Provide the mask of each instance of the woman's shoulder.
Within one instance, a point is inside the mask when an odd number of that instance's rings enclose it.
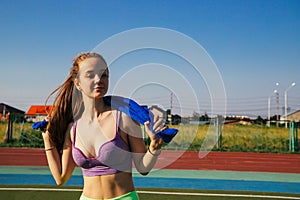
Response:
[[[73,140],[72,137],[73,139],[73,122],[71,123],[69,123],[66,130],[65,137],[65,141],[64,146],[67,147],[71,146],[71,144]]]
[[[73,130],[73,127],[74,123],[77,123],[75,122],[70,122],[67,127],[67,129],[69,132],[72,128]]]
[[[73,127],[75,126],[73,126],[75,122],[70,122],[67,127],[66,132],[66,138],[68,136],[70,136],[68,137],[73,136],[74,130],[73,132]]]
[[[130,116],[123,112],[120,112],[120,118],[123,123],[131,125],[129,124],[139,124],[139,123],[130,117]]]
[[[141,132],[141,127],[139,123],[132,119],[131,117],[124,113],[121,113],[120,120],[120,126],[121,130],[122,130],[127,133],[134,134],[139,134],[140,130]]]

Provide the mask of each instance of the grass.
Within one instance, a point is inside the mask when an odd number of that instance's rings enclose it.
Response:
[[[40,131],[34,130],[32,128],[32,123],[13,123],[12,133],[12,140],[9,144],[4,142],[6,133],[7,131],[7,123],[1,122],[0,123],[0,147],[36,147],[38,148],[43,147],[44,142],[43,144],[42,136]]]
[[[12,133],[13,131],[13,137],[14,139],[18,139],[21,136],[22,132],[31,130],[31,127],[32,123],[13,123],[13,128]],[[4,142],[5,135],[7,131],[7,123],[5,122],[0,122],[0,142]]]
[[[290,153],[289,146],[289,129],[278,127],[269,127],[262,125],[224,125],[222,128],[222,141],[218,146],[218,137],[216,137],[216,132],[215,127],[207,125],[173,125],[172,127],[179,129],[179,133],[173,140],[173,141],[164,147],[166,149],[198,151],[201,147],[208,150],[223,151],[261,152],[284,153]],[[31,123],[13,123],[13,142],[8,144],[4,143],[4,138],[7,128],[7,124],[3,122],[0,122],[0,146],[34,147],[42,147],[43,143],[41,137],[41,133],[38,131],[32,130]],[[296,151],[299,151],[300,142],[296,142]]]
[[[0,122],[0,142],[3,142],[4,140],[5,135],[7,128],[7,124],[3,122]]]
[[[288,146],[289,140],[289,129],[275,127],[257,126],[246,126],[236,125],[232,126],[224,126],[223,131],[223,140],[222,149],[228,149],[234,145],[240,151],[263,152],[275,152],[273,153],[282,152],[289,152]]]
[[[289,153],[289,129],[277,127],[270,127],[258,125],[224,125],[222,129],[222,143],[218,146],[216,145],[218,141],[218,137],[216,135],[216,131],[214,127],[207,125],[186,125],[182,126],[171,126],[180,130],[180,132],[167,147],[169,149],[178,149],[199,150],[205,141],[205,147],[215,150],[222,151],[232,151],[255,152]]]
[[[224,199],[234,199],[239,200],[252,199],[254,198],[259,200],[266,199],[270,199],[270,195],[273,199],[277,198],[286,199],[294,197],[295,198],[300,198],[299,194],[266,193],[257,192],[235,191],[221,191],[195,190],[175,189],[139,188],[138,187],[137,191],[141,200],[187,200],[194,199],[198,200],[205,199],[217,200]],[[81,188],[77,187],[65,186],[61,187],[41,185],[0,185],[0,193],[1,199],[30,200],[41,200],[39,199],[48,200],[70,200],[79,199],[81,192]],[[62,191],[66,189],[70,191]]]

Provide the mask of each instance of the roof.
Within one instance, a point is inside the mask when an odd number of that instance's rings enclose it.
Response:
[[[34,115],[32,116],[39,115],[47,115],[51,110],[53,106],[47,105],[32,105],[27,112],[26,115],[32,115],[30,116]]]
[[[3,103],[0,103],[0,113],[3,113],[4,110],[7,114],[7,112],[14,113],[25,114],[25,111],[23,111],[19,109],[13,107]]]
[[[287,113],[287,117],[295,114],[300,112],[300,110],[299,110],[292,112],[288,114]]]
[[[162,118],[165,118],[166,116],[166,111],[165,111],[161,108],[156,105],[152,105],[150,108],[150,109],[153,113],[153,114],[158,116]]]
[[[156,105],[152,105],[149,109],[151,110],[155,109],[163,113],[166,112],[166,111],[161,108],[160,107]]]

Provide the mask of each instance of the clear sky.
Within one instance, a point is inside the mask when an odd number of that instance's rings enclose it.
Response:
[[[16,107],[25,111],[33,104],[43,104],[48,94],[64,80],[71,66],[72,58],[80,52],[92,50],[101,42],[114,35],[130,29],[146,27],[159,27],[174,30],[186,35],[194,40],[202,46],[210,56],[218,68],[224,83],[227,99],[227,114],[267,116],[267,98],[271,95],[271,115],[275,114],[276,110],[274,89],[279,90],[280,115],[281,109],[284,105],[284,92],[292,82],[297,82],[295,86],[288,91],[288,105],[292,111],[300,109],[300,0],[206,0],[170,0],[158,1],[139,0],[90,1],[82,0],[72,1],[47,0],[43,1],[33,0],[2,0],[0,7],[0,52],[1,56],[0,101]],[[136,93],[137,100],[141,103],[156,103],[168,109],[170,105],[170,95],[166,89],[164,93],[154,92],[149,96]],[[209,112],[209,96],[205,95],[200,98],[200,112]],[[187,103],[183,105],[186,112],[193,113],[194,102]],[[138,63],[143,65],[143,56],[148,56],[146,51]],[[157,52],[148,52],[153,57],[157,56]],[[174,97],[174,108],[179,107]],[[199,85],[203,85],[203,80],[199,80]],[[148,57],[146,62],[153,62]],[[136,55],[133,60],[141,57]],[[198,84],[194,80],[193,85]],[[274,85],[278,82],[279,86]]]

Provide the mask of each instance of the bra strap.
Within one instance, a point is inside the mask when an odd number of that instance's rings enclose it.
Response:
[[[119,133],[119,126],[120,116],[120,112],[121,111],[117,110],[116,117],[116,131],[118,135]]]
[[[72,144],[74,144],[75,146],[76,132],[77,122],[76,120],[73,124],[73,140]]]

